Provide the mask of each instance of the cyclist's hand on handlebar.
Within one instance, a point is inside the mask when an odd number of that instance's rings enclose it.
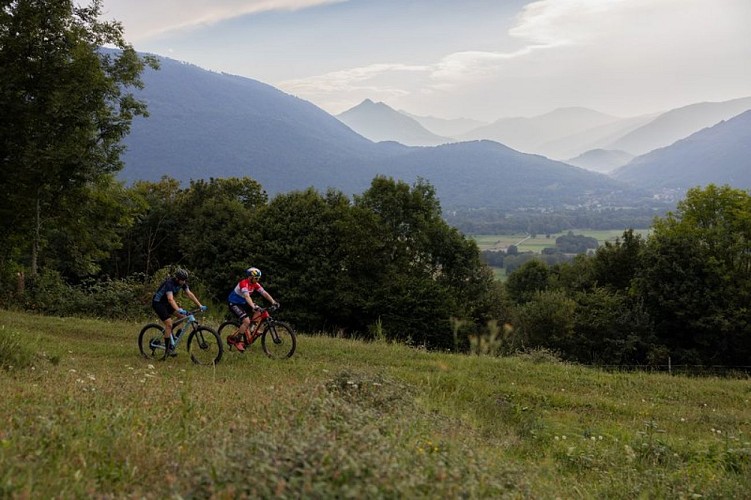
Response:
[[[276,309],[280,308],[280,303],[278,302],[274,302],[272,305],[272,309],[276,310]]]
[[[204,312],[208,309],[207,306],[203,305],[201,305],[200,308],[200,310]]]
[[[187,315],[188,313],[188,311],[183,308],[180,308],[176,311],[180,314],[183,315]]]

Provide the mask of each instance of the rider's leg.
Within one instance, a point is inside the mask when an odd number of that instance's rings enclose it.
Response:
[[[163,302],[156,302],[152,302],[152,307],[159,318],[165,326],[163,337],[166,346],[167,346],[171,336],[173,327],[172,317],[173,311],[170,305]]]
[[[261,313],[256,311],[253,315],[252,320],[249,320],[249,325],[246,331],[246,338],[248,343],[252,342],[251,336],[257,329],[260,323]]]
[[[172,318],[168,318],[164,320],[163,321],[165,327],[164,336],[165,345],[167,345],[167,343],[171,341],[171,337],[173,328],[173,322]]]

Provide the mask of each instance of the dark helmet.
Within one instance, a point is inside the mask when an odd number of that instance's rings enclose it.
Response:
[[[261,279],[262,274],[260,270],[260,269],[253,267],[246,269],[246,274],[248,277]]]
[[[175,278],[181,280],[187,280],[188,278],[188,273],[185,269],[179,268],[175,273]]]

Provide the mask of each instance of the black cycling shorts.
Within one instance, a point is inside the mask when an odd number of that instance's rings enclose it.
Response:
[[[175,311],[169,302],[162,302],[152,301],[152,307],[156,313],[160,320],[164,321],[171,317]]]
[[[238,320],[242,321],[248,316],[252,317],[253,313],[252,308],[246,303],[238,304],[232,303],[228,304],[230,310],[235,316]]]

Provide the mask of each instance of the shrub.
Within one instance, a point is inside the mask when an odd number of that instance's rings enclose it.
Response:
[[[34,358],[34,351],[22,340],[22,336],[15,330],[3,330],[0,334],[0,369],[10,371],[10,370],[26,368],[32,366]]]

